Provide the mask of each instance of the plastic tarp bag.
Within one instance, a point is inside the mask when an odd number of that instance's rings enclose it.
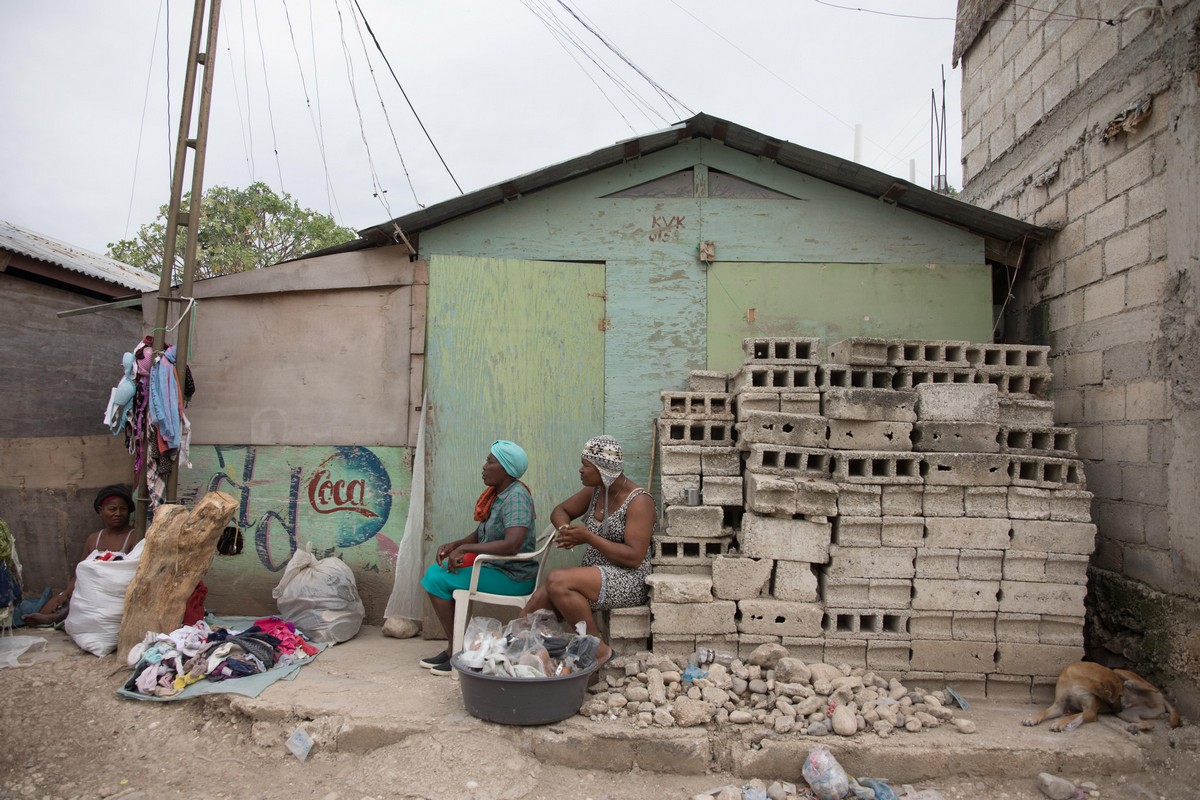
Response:
[[[844,769],[828,749],[823,747],[817,747],[810,750],[802,768],[802,775],[810,787],[817,800],[841,800],[849,791],[849,779]]]
[[[144,539],[119,560],[95,560],[96,550],[75,567],[75,586],[63,629],[80,648],[97,656],[104,656],[116,650],[120,625],[123,614],[126,591],[137,570],[144,544]]]
[[[312,555],[311,541],[303,551],[298,550],[291,558],[278,585],[272,591],[282,618],[291,622],[312,641],[331,645],[352,639],[360,629],[365,613],[352,570],[340,559],[333,557],[318,559]]]

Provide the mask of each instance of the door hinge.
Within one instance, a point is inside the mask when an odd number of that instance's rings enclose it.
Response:
[[[601,317],[598,321],[598,330],[603,332],[608,330],[611,326],[611,320],[605,317]]]
[[[598,298],[607,301],[607,291],[602,291],[600,292],[589,292],[587,296]]]

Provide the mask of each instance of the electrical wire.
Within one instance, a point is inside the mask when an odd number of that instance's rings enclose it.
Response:
[[[322,163],[327,199],[327,206],[332,215],[332,189],[324,141],[317,126],[299,53],[289,12],[285,0],[280,0],[284,11],[288,32],[296,62],[306,106],[316,139]]]
[[[275,128],[271,94],[269,84],[265,52],[262,42],[261,28],[257,11],[257,3],[253,4],[255,25],[263,71],[263,81],[267,99],[268,115],[272,138],[273,150],[275,157],[281,195],[286,195],[283,178]]]
[[[433,140],[399,80],[380,44],[369,22],[366,18],[357,0],[353,0],[354,4],[358,11],[368,32],[375,44],[410,109],[438,158],[458,190],[463,193],[462,189]]]
[[[226,47],[229,57],[231,80],[233,86],[236,106],[239,119],[239,132],[242,143],[245,162],[248,173],[248,179],[251,183],[254,179],[251,156],[252,147],[247,144],[247,123],[246,118],[243,114],[241,93],[239,89],[236,67],[237,61],[233,53],[231,43],[226,43]],[[243,70],[243,79],[246,83],[247,96],[249,92],[248,81]],[[231,42],[234,37],[230,36],[226,42]]]
[[[257,176],[254,157],[255,152],[253,134],[253,115],[249,79],[248,60],[248,48],[246,42],[246,27],[244,19],[244,4],[239,3],[239,22],[241,30],[243,65],[243,72],[246,88],[246,104],[247,124],[246,128],[249,140],[250,178],[252,183]]]
[[[128,238],[133,206],[137,183],[137,177],[149,98],[154,67],[154,55],[157,49],[157,44],[161,21],[163,14],[163,0],[160,0],[158,13],[156,15],[156,25],[150,53],[141,119],[139,125],[139,131],[132,174],[130,197],[124,231],[124,238]]]
[[[988,18],[981,21],[986,23],[995,22],[1010,22],[1014,24],[1018,22],[1072,21],[1081,20],[1102,22],[1111,26],[1128,22],[1129,17],[1100,17],[1081,15],[1074,15],[1061,12],[1038,9],[1034,6],[1017,2],[1009,3],[1015,7],[1047,14],[1045,18],[1037,19],[1021,20],[1007,17],[996,17]],[[826,0],[813,0],[819,4],[832,8],[898,18],[921,20],[959,22],[959,17],[911,15],[852,6],[840,5]]]
[[[308,0],[310,43],[310,49],[312,54],[314,93],[316,100],[317,108],[316,112],[317,116],[318,138],[324,143],[323,114],[320,93],[320,86],[319,79],[320,73],[317,62],[317,49],[315,41],[315,28],[313,15],[312,0]],[[337,213],[337,217],[341,220],[342,216],[335,192],[330,178],[329,192],[332,197],[333,208]]]

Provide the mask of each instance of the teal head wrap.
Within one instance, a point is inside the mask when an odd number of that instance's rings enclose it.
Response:
[[[490,451],[509,475],[515,478],[520,478],[528,468],[529,459],[524,449],[512,441],[504,440],[498,440],[491,446]]]

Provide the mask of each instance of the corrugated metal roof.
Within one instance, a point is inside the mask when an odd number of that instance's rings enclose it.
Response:
[[[158,276],[129,265],[12,224],[0,219],[0,249],[7,249],[33,259],[51,264],[129,289],[143,292],[156,290],[159,285]]]
[[[396,243],[395,225],[410,236],[457,218],[526,194],[697,138],[710,139],[751,155],[772,159],[782,165],[839,186],[896,204],[895,205],[1003,242],[1015,242],[1027,236],[1040,240],[1049,237],[1050,230],[983,209],[853,162],[769,136],[711,115],[700,114],[666,129],[625,140],[568,161],[553,165],[437,204],[359,231],[361,239],[321,251],[322,255]]]

